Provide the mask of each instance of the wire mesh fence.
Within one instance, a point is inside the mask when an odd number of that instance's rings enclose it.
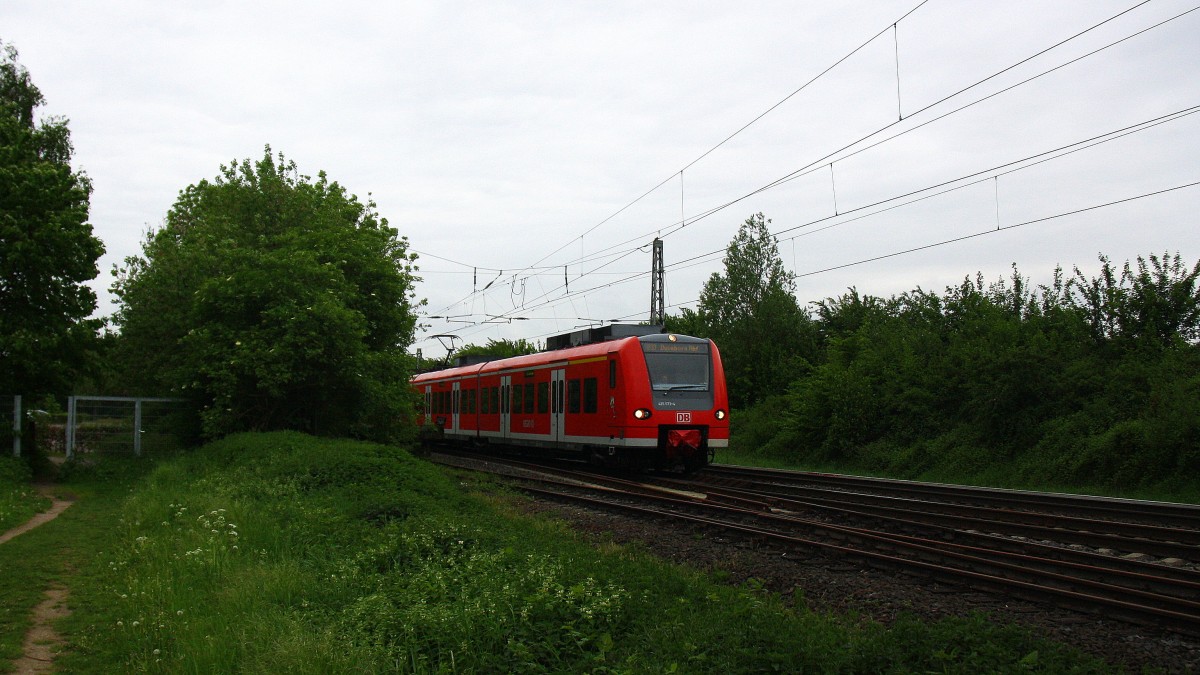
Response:
[[[176,431],[180,426],[179,417],[183,412],[182,402],[176,399],[91,396],[74,396],[69,399],[64,432],[64,451],[68,458],[84,454],[127,454],[140,455],[144,453],[177,449],[181,447]]]

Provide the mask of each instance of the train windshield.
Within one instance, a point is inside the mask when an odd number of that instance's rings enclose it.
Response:
[[[653,391],[708,391],[710,387],[710,359],[708,343],[671,343],[643,342],[643,349]]]

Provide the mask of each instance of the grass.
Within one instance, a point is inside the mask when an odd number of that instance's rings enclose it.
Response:
[[[1103,664],[1013,628],[994,626],[982,617],[929,624],[906,618],[889,627],[792,608],[758,587],[731,588],[693,571],[665,564],[633,548],[587,545],[554,521],[518,517],[450,474],[394,448],[281,433],[236,436],[156,465],[143,476],[136,462],[77,467],[66,472],[66,485],[83,498],[58,520],[0,547],[0,600],[3,604],[0,647],[9,659],[42,588],[56,580],[70,587],[73,615],[58,625],[68,642],[55,664],[63,672],[242,672],[247,673],[422,672],[1107,672]]]
[[[78,499],[77,503],[54,520],[0,545],[0,636],[0,671],[7,671],[7,662],[20,656],[25,634],[29,630],[32,610],[43,598],[44,590],[52,584],[72,586],[77,582],[79,567],[112,542],[112,533],[108,526],[117,517],[123,499],[139,476],[152,466],[152,462],[124,463],[115,460],[96,473],[102,479],[59,486],[55,489]]]
[[[22,458],[10,457],[0,457],[0,534],[26,521],[32,516],[50,507],[50,500],[41,495],[30,483],[32,473],[28,465]]]

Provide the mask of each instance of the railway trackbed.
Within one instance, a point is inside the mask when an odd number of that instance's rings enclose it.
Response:
[[[920,497],[860,494],[849,488],[816,488],[838,495],[814,494],[812,486],[775,484],[764,475],[733,477],[723,466],[688,479],[649,477],[637,480],[563,466],[488,459],[486,470],[511,477],[518,489],[537,496],[645,518],[681,521],[790,549],[816,550],[839,559],[926,577],[937,581],[1143,625],[1155,625],[1180,634],[1200,637],[1200,573],[1187,564],[1200,559],[1195,545],[1183,535],[1196,533],[1176,523],[1167,528],[1141,523],[1149,529],[1139,536],[1111,513],[1100,519],[1060,512],[1063,504],[1052,505],[1051,517],[1063,519],[1057,527],[1046,524],[1047,509],[991,504],[958,496],[943,502],[926,489]],[[1173,565],[1147,561],[1143,556],[1163,556],[1167,553],[1190,556]],[[1086,549],[1099,544],[1133,551],[1123,555]],[[1012,514],[1029,513],[1028,521]],[[1121,522],[1104,531],[1102,525]]]

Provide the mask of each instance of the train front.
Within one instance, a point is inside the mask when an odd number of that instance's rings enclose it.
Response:
[[[629,408],[632,412],[631,435],[641,435],[649,442],[653,439],[658,467],[692,472],[710,463],[716,449],[728,447],[729,432],[728,403],[725,378],[718,349],[711,340],[673,334],[653,334],[637,338],[645,368],[644,374],[637,372],[629,389]]]

